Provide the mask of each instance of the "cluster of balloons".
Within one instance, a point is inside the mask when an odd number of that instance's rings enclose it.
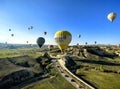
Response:
[[[72,40],[72,36],[71,33],[65,30],[59,30],[61,31],[57,31],[54,36],[55,42],[56,42],[58,46],[61,51],[65,50],[71,41]],[[39,47],[41,48],[45,42],[45,38],[41,37],[38,37],[37,41],[36,41]],[[116,13],[112,12],[110,13],[109,13],[107,17],[109,21],[113,22],[116,17]],[[55,47],[53,45],[49,45],[48,48],[51,49]],[[29,26],[31,27],[28,27],[28,31],[29,30],[33,29],[33,26]],[[80,36],[82,35],[78,34],[78,38],[82,37]],[[45,31],[44,34],[45,35],[48,33]],[[15,34],[11,34],[12,38],[14,35]],[[87,45],[89,43],[86,42],[85,44]],[[97,43],[95,40],[95,45]],[[11,29],[8,30],[11,31]],[[27,41],[26,41],[27,43],[29,42]]]
[[[62,52],[63,51],[67,48],[67,47],[71,41],[72,40],[72,36],[70,32],[63,30],[59,30],[61,31],[57,31],[54,36],[55,41]],[[37,43],[40,48],[42,47],[45,42],[45,39],[43,37],[39,37],[37,40]],[[51,49],[55,47],[53,45],[49,45],[48,48]]]
[[[15,34],[11,34],[12,38],[14,35]],[[10,28],[9,31],[12,31]]]
[[[31,27],[28,27],[28,31],[29,30],[33,29],[33,26],[29,26]]]
[[[31,27],[28,27],[28,30],[33,29],[33,26],[29,26]],[[11,36],[13,37],[14,35],[12,32]],[[27,44],[30,42],[26,41]],[[9,31],[12,31],[10,28]]]

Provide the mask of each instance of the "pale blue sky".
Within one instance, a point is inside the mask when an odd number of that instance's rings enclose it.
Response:
[[[26,43],[26,41],[29,41],[29,43],[36,43],[36,39],[41,36],[45,37],[44,36],[42,32],[47,31],[47,35],[45,36],[46,40],[46,44],[56,44],[54,40],[54,36],[55,32],[61,29],[64,29],[68,31],[72,34],[72,38],[71,45],[79,43],[79,44],[83,44],[88,41],[88,44],[93,44],[95,40],[99,44],[119,44],[120,42],[120,0],[0,0],[0,42],[17,43]],[[114,12],[117,13],[117,17],[112,24],[107,18],[107,16],[110,12]],[[34,27],[32,30],[28,30],[28,27],[32,25]],[[14,37],[10,37],[13,32],[15,35]],[[81,38],[76,37],[79,34],[81,34]],[[13,30],[10,33],[9,28]]]

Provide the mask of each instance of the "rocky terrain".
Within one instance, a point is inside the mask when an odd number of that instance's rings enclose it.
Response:
[[[0,89],[9,89],[11,87],[21,83],[22,82],[28,80],[37,76],[41,76],[46,72],[45,69],[46,66],[48,62],[49,64],[50,59],[50,56],[46,53],[44,53],[44,55],[39,57],[35,59],[32,58],[26,55],[24,56],[12,57],[14,58],[8,58],[0,59]]]

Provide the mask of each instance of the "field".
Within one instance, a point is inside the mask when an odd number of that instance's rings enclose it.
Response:
[[[108,73],[106,73],[98,71],[79,71],[82,76],[82,78],[94,86],[98,89],[120,89],[120,74]]]
[[[111,57],[111,55],[107,57],[105,56],[100,56],[96,53],[90,52],[91,51],[87,52],[89,51],[83,53],[87,55],[86,58],[82,58],[79,56],[75,57],[77,56],[72,56],[72,57],[76,63],[77,67],[76,71],[76,75],[84,80],[98,89],[120,89],[120,58],[119,56]],[[108,50],[109,53],[113,54],[112,52]]]
[[[52,64],[50,70],[50,74],[52,74],[53,78],[49,79],[48,79],[45,81],[41,81],[37,83],[27,86],[21,89],[75,89],[72,85],[67,82],[68,81],[64,79],[61,75],[57,73],[55,69],[54,70],[53,65]]]
[[[13,72],[25,69],[33,71],[36,73],[40,73],[41,72],[39,67],[38,67],[39,65],[35,60],[44,54],[45,51],[41,52],[41,50],[39,49],[29,48],[25,48],[19,49],[20,48],[16,49],[1,49],[0,52],[0,63],[1,61],[0,66],[1,66],[0,71],[0,78],[4,77],[4,76],[12,73]],[[49,71],[50,76],[54,76],[52,78],[48,78],[46,81],[46,79],[42,81],[40,80],[41,81],[35,84],[36,85],[29,86],[29,85],[22,89],[69,89],[67,88],[71,89],[75,89],[72,85],[67,82],[62,76],[57,73],[53,66],[53,64],[51,64],[47,66],[48,71]],[[25,65],[26,61],[28,65],[32,65],[34,67],[28,67]],[[44,61],[45,60],[41,61],[44,62]],[[47,52],[49,52],[48,50]]]
[[[76,49],[77,48],[73,47],[71,48],[66,50],[66,55],[70,56],[76,64],[74,68],[76,68],[76,70],[75,74],[82,79],[93,86],[97,89],[120,89],[120,57],[115,55],[114,51],[119,51],[119,49],[116,49],[108,47],[105,49],[101,49],[97,47],[92,47],[86,48],[80,47]],[[54,56],[61,54],[59,49],[49,50],[45,50],[43,49],[41,50],[37,48],[24,48],[10,49],[6,48],[8,49],[1,49],[0,52],[0,78],[5,77],[3,76],[8,75],[16,71],[18,71],[26,69],[32,71],[36,74],[38,74],[42,73],[42,69],[41,65],[43,64],[47,70],[49,74],[50,78],[44,79],[36,82],[32,84],[26,86],[21,89],[75,89],[72,85],[67,82],[54,68],[54,67],[52,63],[53,62],[47,63],[48,59],[43,57],[42,57],[45,52]],[[36,60],[41,59],[42,59],[41,63],[40,63]]]
[[[10,58],[20,56],[27,55],[35,58],[41,55],[40,49],[28,48],[30,49],[26,48],[21,48],[23,49],[17,48],[19,49],[0,49],[0,58]]]
[[[71,85],[65,80],[64,79],[64,78],[59,75],[57,75],[57,76],[53,78],[46,81],[42,81],[38,83],[31,86],[29,86],[25,88],[22,89],[77,89],[75,88]]]
[[[39,49],[29,49],[25,48],[23,49],[1,49],[0,52],[0,79],[3,75],[4,76],[13,72],[25,69],[31,70],[35,72],[36,73],[40,73],[40,72],[39,68],[41,67],[36,67],[40,65],[34,60],[37,58],[41,56],[42,54],[43,53],[39,52]],[[30,66],[33,65],[33,67]]]

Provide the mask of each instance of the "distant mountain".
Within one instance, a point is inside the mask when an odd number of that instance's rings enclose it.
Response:
[[[4,43],[0,43],[0,49],[8,48],[11,49],[24,48],[31,48],[34,47],[32,48],[36,47],[35,48],[39,46],[36,44],[12,44]],[[43,45],[42,48],[48,48],[48,45]],[[57,47],[55,44],[55,49]]]

